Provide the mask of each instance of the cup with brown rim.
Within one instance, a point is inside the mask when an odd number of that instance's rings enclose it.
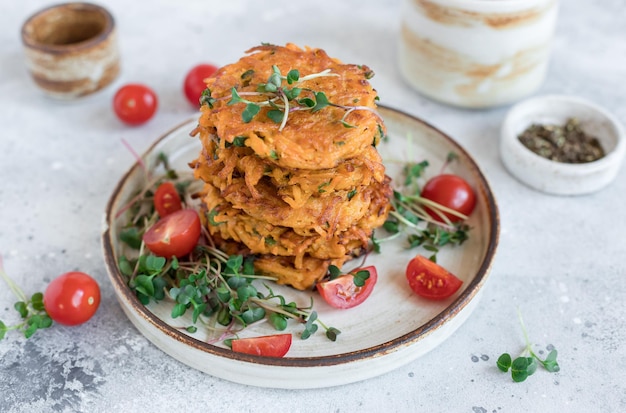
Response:
[[[109,11],[98,5],[87,3],[65,3],[52,6],[39,11],[28,18],[22,26],[21,34],[28,69],[37,86],[49,96],[64,99],[70,99],[88,95],[101,89],[110,84],[119,74],[119,55],[114,18]]]

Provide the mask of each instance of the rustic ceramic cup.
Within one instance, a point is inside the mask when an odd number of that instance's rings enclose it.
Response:
[[[400,69],[407,82],[424,95],[447,104],[472,108],[489,107],[513,102],[537,90],[543,82],[549,61],[550,47],[558,12],[558,0],[405,0],[399,40],[399,63]]]
[[[53,6],[39,11],[26,20],[22,27],[22,39],[28,68],[35,82],[47,95],[58,98],[69,99],[91,94],[110,84],[119,74],[119,54],[114,19],[107,10],[97,5],[86,3],[67,3]]]

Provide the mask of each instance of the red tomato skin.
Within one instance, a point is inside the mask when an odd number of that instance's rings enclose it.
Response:
[[[318,283],[316,287],[323,299],[332,307],[340,309],[347,309],[352,308],[362,303],[370,296],[377,281],[377,269],[373,266],[355,269],[350,273],[354,273],[361,270],[365,270],[369,271],[370,276],[365,282],[364,287],[358,287],[354,284],[352,274],[346,274],[332,280]]]
[[[151,119],[156,111],[158,106],[158,98],[152,89],[147,86],[140,84],[128,84],[121,87],[116,93],[113,100],[113,107],[114,111],[120,120],[129,125],[139,125],[144,123]]]
[[[179,258],[189,254],[194,248],[198,242],[201,232],[201,223],[198,215],[196,211],[191,209],[183,209],[167,215],[155,223],[143,236],[143,240],[150,251],[155,255],[168,258],[175,256]]]
[[[285,356],[289,349],[292,343],[292,334],[279,334],[275,335],[265,336],[232,340],[232,350],[236,352],[240,353],[270,357],[276,357],[280,358]]]
[[[46,311],[52,320],[60,324],[71,326],[81,324],[89,320],[95,313],[99,306],[101,298],[99,285],[94,279],[87,274],[82,272],[68,272],[57,277],[49,284],[44,293],[43,303]]]
[[[203,80],[214,74],[218,69],[217,67],[211,64],[199,64],[191,69],[187,74],[184,81],[183,90],[188,101],[195,107],[199,107],[199,100],[203,91],[206,89],[206,85]]]
[[[160,185],[157,188],[154,195],[154,205],[156,210],[160,217],[164,217],[169,214],[182,209],[182,203],[179,195],[173,183],[169,182],[165,182]]]
[[[406,271],[406,277],[409,284],[414,293],[422,297],[433,300],[442,300],[448,298],[458,291],[463,282],[444,268],[425,257],[418,255],[409,262]]]
[[[470,185],[462,178],[456,175],[450,174],[441,174],[430,179],[424,186],[421,192],[421,197],[431,200],[468,216],[470,215],[474,208],[476,203],[476,197],[474,192]],[[424,207],[432,218],[439,222],[443,221],[438,214],[427,207]],[[449,218],[451,222],[456,222],[461,220],[461,218],[447,213],[443,213]]]

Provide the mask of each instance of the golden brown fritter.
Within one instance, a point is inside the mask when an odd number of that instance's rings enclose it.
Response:
[[[284,46],[262,46],[249,50],[247,55],[235,63],[222,68],[206,82],[211,94],[203,106],[198,126],[192,134],[199,137],[203,148],[197,160],[191,163],[195,176],[205,182],[202,201],[205,209],[204,223],[215,244],[229,254],[254,254],[257,271],[277,277],[277,282],[301,289],[309,288],[325,276],[330,264],[339,266],[366,251],[373,229],[383,224],[390,210],[390,182],[375,146],[384,134],[385,128],[375,109],[376,94],[368,82],[370,71],[366,66],[345,65],[318,49],[300,49],[292,45]],[[263,107],[256,116],[241,117],[248,103],[229,102],[235,94],[255,104],[267,103],[267,94],[261,97],[256,92],[259,84],[267,82],[271,73],[286,73],[293,69],[299,70],[300,82],[287,87],[286,79],[279,80],[282,93],[291,87],[301,87],[300,98],[320,99],[322,93],[331,103],[316,111],[292,102],[292,111],[278,123],[268,117],[268,108]],[[327,70],[323,77],[305,78]],[[286,104],[278,97],[271,105]]]
[[[376,182],[382,182],[385,178],[385,170],[378,152],[373,146],[369,146],[357,157],[345,160],[336,168],[313,170],[302,170],[291,168],[282,168],[271,162],[260,158],[254,154],[250,148],[231,146],[227,148],[219,148],[212,135],[207,135],[201,139],[204,149],[203,156],[199,157],[195,166],[197,177],[205,181],[210,181],[222,190],[228,185],[232,184],[233,178],[244,177],[248,190],[255,199],[261,196],[256,187],[260,180],[266,177],[276,189],[277,195],[286,203],[293,208],[302,208],[310,197],[321,197],[332,196],[335,191],[345,191],[349,194],[355,194],[360,187],[367,186]]]
[[[341,122],[347,109],[330,106],[316,112],[309,110],[297,110],[290,113],[285,127],[281,132],[275,123],[266,114],[272,108],[264,107],[258,115],[247,124],[241,120],[246,104],[227,105],[234,87],[240,95],[253,102],[261,102],[263,98],[248,94],[257,92],[257,86],[267,82],[273,66],[277,66],[284,74],[293,69],[299,70],[300,78],[329,69],[332,75],[316,78],[302,82],[299,87],[303,90],[299,98],[312,97],[314,92],[322,91],[333,104],[349,107],[364,107],[375,109],[376,92],[367,80],[372,73],[367,66],[343,64],[327,55],[322,49],[303,50],[289,43],[286,47],[269,45],[252,48],[238,62],[222,67],[205,83],[216,101],[213,106],[203,105],[198,125],[231,145],[238,137],[261,158],[270,160],[282,167],[314,170],[337,167],[343,160],[355,157],[369,146],[377,144],[384,132],[383,122],[373,110],[354,110],[344,120],[354,127],[345,127]]]

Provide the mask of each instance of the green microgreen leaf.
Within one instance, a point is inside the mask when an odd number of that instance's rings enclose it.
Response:
[[[247,137],[243,136],[236,136],[233,140],[232,145],[236,147],[243,147],[245,146],[245,142],[247,139]]]
[[[269,321],[272,325],[277,331],[284,331],[287,327],[288,325],[287,320],[285,315],[277,313],[272,313],[269,317]]]
[[[364,286],[367,279],[369,279],[370,275],[369,271],[367,270],[359,270],[353,274],[353,283],[358,287],[362,287]]]
[[[357,194],[357,189],[352,189],[354,190],[349,191],[347,195],[347,199],[350,200]]]
[[[282,122],[284,114],[284,112],[280,110],[271,110],[267,112],[268,119],[269,118],[274,122],[278,124]]]
[[[331,327],[326,330],[326,335],[328,339],[334,342],[336,341],[339,334],[341,334],[341,331],[333,327]]]
[[[297,82],[299,80],[300,76],[299,70],[293,69],[288,72],[287,77],[286,79],[289,85],[290,85]]]
[[[315,107],[316,103],[313,99],[309,98],[303,98],[299,100],[298,99],[298,104],[304,107],[311,108]]]
[[[120,235],[120,240],[130,247],[134,249],[139,249],[142,243],[142,239],[141,235],[136,227],[132,227],[121,231],[119,237]]]
[[[14,304],[14,309],[19,313],[21,318],[27,318],[29,312],[28,311],[27,305],[24,301],[19,301]]]
[[[199,101],[200,106],[206,104],[210,107],[212,110],[216,101],[211,95],[211,90],[207,87],[202,93],[200,98]]]
[[[260,106],[256,104],[252,103],[247,103],[246,107],[242,113],[242,119],[244,123],[248,123],[258,114],[260,110]]]
[[[497,366],[501,371],[506,372],[510,369],[512,364],[512,359],[509,353],[504,353],[498,358],[497,362]]]
[[[231,87],[231,99],[227,102],[227,106],[231,106],[240,103],[245,103],[244,99],[242,99],[235,87]]]
[[[223,224],[225,223],[223,222],[216,222],[215,219],[216,216],[219,215],[219,212],[217,208],[213,208],[212,210],[207,213],[207,218],[211,226],[217,226]]]
[[[330,280],[333,280],[341,276],[341,271],[337,266],[333,265],[329,265],[328,269],[330,276]]]
[[[321,110],[326,107],[330,104],[326,95],[324,92],[316,92],[314,93],[315,99],[315,106],[310,110],[314,113]]]

